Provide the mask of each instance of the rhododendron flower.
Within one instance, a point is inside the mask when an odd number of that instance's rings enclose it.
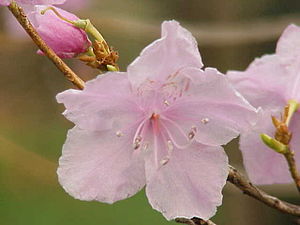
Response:
[[[81,200],[96,200],[101,202],[112,203],[132,196],[146,185],[146,193],[152,207],[161,212],[168,219],[179,217],[198,217],[207,219],[214,215],[217,207],[221,204],[222,198],[221,191],[226,182],[228,171],[228,160],[221,145],[226,143],[248,127],[256,113],[253,107],[240,97],[228,83],[224,75],[212,68],[201,69],[203,66],[196,42],[189,32],[174,21],[162,23],[162,37],[144,49],[141,54],[128,68],[128,72],[110,72],[86,83],[84,90],[68,90],[57,95],[58,102],[65,104],[66,108],[64,115],[76,125],[69,133],[59,162],[58,175],[60,183],[69,194]]]
[[[41,5],[46,4],[44,5],[53,4],[62,4],[67,0],[14,0],[15,2],[23,4],[36,5]],[[0,5],[8,6],[12,1],[13,0],[0,0]]]
[[[57,55],[63,58],[71,58],[77,56],[78,54],[86,52],[88,48],[91,44],[86,33],[82,30],[67,22],[58,17],[51,9],[47,11],[42,16],[41,11],[49,6],[35,6],[35,10],[29,13],[28,16],[33,25],[36,29],[39,34],[46,43],[55,51]],[[64,10],[52,6],[60,15],[67,19],[72,21],[79,20],[77,16]]]
[[[259,115],[259,122],[251,129],[241,135],[240,145],[246,169],[250,178],[254,183],[259,184],[287,183],[292,182],[286,161],[283,155],[277,153],[267,147],[261,140],[259,135],[264,132],[270,136],[274,136],[275,130],[271,120],[271,115],[279,117],[284,108],[291,99],[300,103],[300,28],[294,25],[290,25],[284,32],[278,42],[275,55],[266,55],[259,59],[257,59],[243,72],[229,71],[228,76],[238,91],[242,93],[255,107],[261,107],[263,109]],[[300,168],[300,112],[298,110],[293,117],[289,128],[293,135],[290,145],[291,149],[295,151],[296,162]]]

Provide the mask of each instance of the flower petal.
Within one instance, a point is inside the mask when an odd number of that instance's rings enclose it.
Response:
[[[226,155],[221,147],[211,147],[195,143],[188,148],[183,150],[175,149],[171,156],[169,162],[165,165],[157,169],[153,161],[148,160],[146,164],[146,174],[147,180],[146,193],[149,201],[153,208],[161,212],[169,220],[179,217],[191,218],[194,217],[199,217],[206,220],[213,216],[216,212],[216,207],[222,204],[222,189],[226,182],[228,171],[228,161]]]
[[[276,54],[280,56],[282,62],[282,66],[286,68],[287,72],[281,75],[290,78],[285,81],[287,89],[285,93],[286,93],[287,98],[291,99],[292,98],[300,101],[300,94],[299,90],[300,86],[300,33],[300,27],[292,24],[285,29],[278,42],[276,50]],[[289,73],[289,76],[285,75]]]
[[[130,197],[140,190],[145,184],[144,161],[137,155],[133,153],[132,142],[133,136],[132,132],[128,135],[122,137],[118,137],[114,134],[108,131],[87,131],[76,127],[69,131],[68,136],[63,148],[63,154],[59,161],[58,175],[60,183],[67,192],[74,197],[81,200],[95,200],[103,202],[110,203]]]
[[[190,66],[201,68],[203,66],[197,43],[191,33],[179,25],[179,23],[175,21],[167,21],[162,24],[162,37],[145,48],[140,55],[127,69],[131,83],[135,86],[138,86],[142,83],[147,80],[163,81],[170,75],[175,73],[182,68]]]
[[[204,71],[199,69],[190,68],[182,71],[182,74],[191,79],[188,89],[185,96],[178,100],[165,112],[171,120],[176,121],[179,123],[188,135],[192,127],[196,127],[197,131],[195,136],[196,140],[203,144],[212,145],[220,145],[225,144],[234,138],[238,136],[240,132],[248,129],[252,124],[256,122],[256,110],[243,98],[231,86],[224,75],[220,74],[217,70],[209,68]]]
[[[300,56],[300,27],[297,26],[293,24],[291,24],[285,29],[280,38],[277,44],[276,53],[277,54],[282,57],[287,59],[285,60],[291,60],[297,58]]]
[[[280,114],[280,111],[275,112],[269,111],[261,111],[259,115],[260,117],[258,122],[252,129],[247,132],[243,133],[240,138],[240,148],[242,152],[243,157],[243,161],[248,175],[251,181],[256,184],[260,185],[264,185],[278,183],[290,183],[292,180],[290,176],[286,160],[285,160],[284,156],[276,152],[265,145],[260,138],[260,134],[265,133],[270,136],[274,136],[275,129],[272,123],[271,119],[271,115],[276,116]]]
[[[275,55],[266,55],[261,58],[256,60],[250,64],[246,71],[242,72],[234,71],[229,71],[227,74],[228,79],[233,85],[253,106],[258,107],[262,107],[265,109],[272,108],[280,106],[286,102],[285,95],[287,88],[288,81],[293,77],[282,63],[279,57]]]
[[[135,102],[135,96],[132,96],[130,84],[125,73],[107,73],[104,75],[100,75],[95,79],[86,83],[86,86],[83,91],[77,90],[67,90],[57,95],[57,102],[65,104],[66,110],[64,114],[66,117],[80,127],[89,130],[102,130],[114,128],[115,130],[122,129],[129,124],[132,124],[139,120],[141,116],[141,112]]]

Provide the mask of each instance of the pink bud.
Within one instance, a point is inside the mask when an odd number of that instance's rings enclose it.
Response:
[[[50,47],[55,51],[57,55],[63,58],[71,58],[77,56],[78,54],[86,52],[88,48],[91,44],[86,33],[82,30],[67,22],[60,18],[51,10],[46,11],[42,16],[41,11],[47,8],[49,6],[35,6],[35,10],[29,13],[28,16],[33,25],[36,29],[39,34],[46,43]],[[80,19],[76,16],[66,11],[52,6],[61,16],[69,20],[75,21]],[[38,53],[43,54],[39,49]]]

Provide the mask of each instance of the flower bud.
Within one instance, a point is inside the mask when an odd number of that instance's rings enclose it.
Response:
[[[43,15],[41,12],[49,6],[36,6],[34,11],[30,12],[28,16],[33,25],[36,29],[39,34],[49,47],[53,49],[56,53],[56,54],[62,58],[71,58],[77,56],[78,54],[86,52],[91,44],[85,31],[76,27],[70,23],[60,18],[51,10],[44,11]],[[80,20],[77,16],[59,8],[50,6],[55,9],[60,16],[68,20],[73,21]],[[39,54],[44,54],[40,51],[38,51]]]

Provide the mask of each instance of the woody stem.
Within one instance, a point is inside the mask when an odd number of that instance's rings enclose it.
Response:
[[[300,175],[297,169],[297,168],[294,156],[294,152],[289,148],[288,149],[284,155],[285,158],[287,162],[289,167],[290,173],[295,183],[299,193],[300,191]]]
[[[245,177],[241,174],[240,174],[238,170],[231,166],[229,166],[229,174],[227,180],[228,181],[233,184],[238,188],[245,194],[263,203],[268,206],[277,210],[281,212],[299,217],[300,215],[300,206],[289,203],[281,200],[275,197],[268,194],[260,189],[254,185]]]
[[[14,1],[12,1],[8,8],[20,24],[39,48],[54,64],[64,75],[67,79],[80,89],[84,89],[84,81],[74,73],[72,69],[66,65],[62,59],[56,55],[56,53],[49,47],[47,45],[42,39],[32,25],[25,14],[22,8]]]
[[[298,190],[299,193],[300,191],[300,175],[297,169],[297,168],[294,156],[294,152],[290,149],[289,145],[289,141],[288,143],[286,143],[288,147],[284,154],[283,154],[288,164],[290,173]],[[289,126],[293,116],[295,113],[299,108],[299,103],[295,100],[292,99],[288,101],[288,108],[287,112],[286,121],[285,122],[287,127]]]
[[[176,217],[175,222],[189,225],[216,225],[215,223],[209,220],[206,221],[196,217],[195,217],[191,219],[181,218],[177,218]]]

